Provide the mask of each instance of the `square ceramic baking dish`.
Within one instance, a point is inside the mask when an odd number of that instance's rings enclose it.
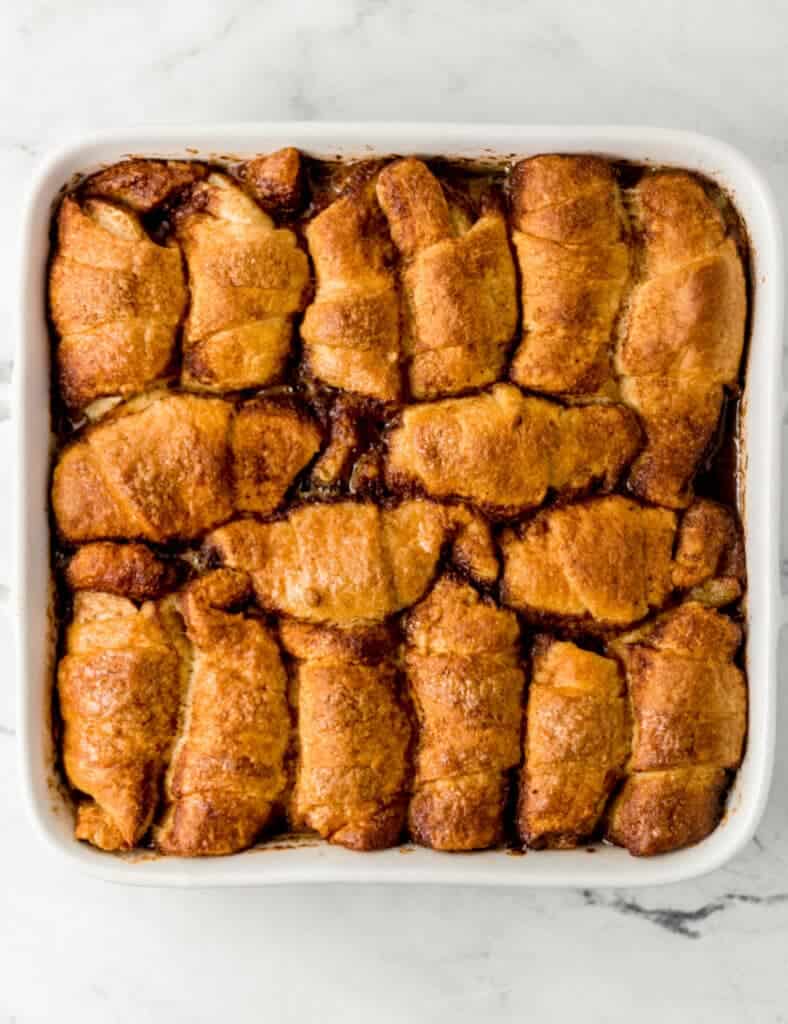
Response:
[[[281,123],[161,127],[83,140],[52,155],[37,175],[25,211],[21,253],[20,310],[14,397],[17,467],[14,599],[23,787],[35,826],[57,855],[103,879],[139,884],[190,886],[336,882],[432,883],[578,887],[643,885],[676,881],[709,872],[732,857],[751,839],[766,804],[773,759],[778,632],[788,613],[779,591],[779,526],[783,273],[780,229],[773,199],[761,175],[740,153],[725,144],[700,135],[636,127],[541,127],[425,124],[409,125]],[[139,854],[121,858],[74,841],[72,811],[54,770],[50,718],[54,631],[50,606],[49,522],[47,500],[51,446],[49,425],[50,373],[45,287],[51,213],[61,188],[74,177],[131,154],[176,158],[237,159],[288,145],[320,157],[357,157],[388,154],[505,159],[547,152],[596,153],[618,159],[682,167],[706,174],[730,194],[745,222],[751,243],[753,300],[746,392],[744,397],[746,464],[743,499],[749,581],[747,663],[749,682],[749,732],[746,755],[730,794],[724,818],[717,830],[697,846],[650,859],[635,859],[622,849],[597,845],[593,856],[585,849],[509,855],[504,851],[450,854],[409,847],[363,855],[316,842],[290,844],[280,841],[228,858],[183,860]]]

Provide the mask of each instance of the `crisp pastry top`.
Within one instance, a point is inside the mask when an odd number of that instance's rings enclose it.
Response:
[[[320,433],[308,412],[293,403],[256,399],[236,406],[222,399],[158,392],[127,402],[79,435],[62,453],[53,473],[52,502],[58,529],[68,542],[124,537],[161,542],[193,539],[238,511],[274,512],[296,476],[317,451]]]
[[[538,154],[495,169],[401,155],[337,164],[286,148],[235,164],[133,158],[100,170],[66,193],[56,212],[47,290],[53,341],[55,451],[50,494],[62,635],[56,672],[63,769],[76,797],[76,837],[113,852],[148,844],[173,857],[236,854],[276,831],[305,830],[352,850],[383,849],[408,839],[441,851],[482,850],[504,843],[567,849],[603,836],[641,856],[701,841],[719,822],[728,786],[745,750],[747,695],[742,652],[746,578],[743,537],[735,506],[739,454],[734,433],[747,319],[746,234],[727,198],[714,185],[684,171],[637,168],[590,155]]]
[[[290,352],[292,329],[290,316],[301,308],[308,277],[308,262],[291,229],[277,229],[273,221],[248,194],[224,175],[213,173],[194,186],[187,202],[176,214],[176,234],[188,264],[191,301],[183,333],[183,383],[213,391],[226,391],[268,384],[279,377]]]
[[[621,192],[610,164],[596,157],[538,156],[515,165],[511,178],[513,238],[521,274],[522,334],[511,368],[512,379],[524,387],[542,392],[586,394],[601,389],[610,373],[614,326],[631,272],[632,254],[626,239],[628,225]]]
[[[582,492],[596,483],[610,490],[640,446],[640,431],[636,418],[624,405],[592,404],[567,408],[535,397],[527,397],[513,385],[497,384],[491,390],[473,396],[418,404],[405,409],[401,424],[389,433],[386,475],[392,489],[415,484],[434,498],[460,497],[496,516],[512,516],[542,504],[549,491],[564,495]],[[497,457],[506,451],[506,459]]]
[[[640,254],[641,268],[623,318],[615,362],[623,398],[639,413],[646,432],[646,446],[633,465],[628,483],[633,492],[646,500],[674,507],[688,506],[692,496],[692,478],[717,425],[725,389],[736,386],[744,342],[747,302],[744,272],[736,241],[729,234],[721,211],[695,179],[679,172],[648,175],[633,190],[632,208],[643,240]]]
[[[422,161],[408,159],[389,164],[378,176],[377,194],[402,260],[401,278],[404,295],[403,346],[409,361],[409,386],[414,398],[428,398],[463,391],[492,382],[499,377],[517,321],[514,265],[509,248],[504,213],[493,205],[474,221],[462,207],[450,207],[439,182]]]
[[[49,276],[49,301],[53,324],[59,339],[56,351],[61,394],[67,405],[77,411],[106,395],[129,395],[144,389],[166,375],[175,354],[176,330],[187,308],[187,295],[179,250],[171,245],[160,246],[151,239],[134,210],[97,198],[76,199],[65,197],[58,216],[57,245]]]
[[[315,270],[316,288],[315,300],[306,311],[301,328],[307,364],[316,378],[331,386],[384,401],[395,401],[401,394],[400,365],[400,309],[393,266],[393,248],[375,190],[375,175],[353,184],[347,193],[334,201],[307,225],[306,236]]]

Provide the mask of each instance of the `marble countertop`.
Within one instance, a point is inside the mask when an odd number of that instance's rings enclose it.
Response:
[[[656,890],[578,892],[374,887],[296,887],[266,890],[168,891],[125,889],[77,876],[40,845],[29,825],[19,797],[11,628],[0,618],[0,644],[7,666],[0,692],[0,1021],[299,1021],[486,1021],[582,1019],[607,1022],[788,1021],[788,767],[785,701],[779,716],[776,776],[769,808],[753,843],[728,866],[701,880]],[[7,0],[0,9],[0,281],[0,388],[11,373],[19,209],[30,174],[47,150],[67,136],[148,121],[304,119],[650,123],[717,134],[747,151],[771,180],[784,217],[788,204],[788,135],[786,125],[788,8],[770,0],[725,5],[713,0],[607,0],[571,5],[548,0],[463,0],[423,3],[412,0],[232,0],[220,5],[191,0],[114,4]],[[0,495],[11,487],[9,409],[0,402]],[[0,586],[7,583],[9,501],[0,502]]]

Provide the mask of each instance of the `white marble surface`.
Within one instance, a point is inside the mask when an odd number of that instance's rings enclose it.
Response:
[[[0,643],[5,669],[0,687],[0,1021],[122,1021],[397,1021],[546,1020],[763,1022],[788,1020],[788,793],[785,707],[780,714],[776,776],[770,805],[755,842],[728,867],[700,881],[661,890],[593,893],[339,887],[199,892],[128,890],[74,876],[37,843],[20,806],[10,630],[0,619]],[[0,387],[13,355],[10,309],[14,299],[17,219],[23,189],[40,156],[65,135],[153,120],[256,119],[425,119],[533,122],[641,122],[695,128],[725,137],[746,151],[765,169],[785,214],[788,203],[788,139],[786,127],[788,9],[777,0],[724,3],[719,0],[596,0],[575,4],[544,0],[422,2],[386,0],[291,0],[163,3],[5,2],[0,7],[0,301]],[[10,489],[8,423],[0,423],[0,496]],[[8,524],[0,518],[0,584],[9,555]]]

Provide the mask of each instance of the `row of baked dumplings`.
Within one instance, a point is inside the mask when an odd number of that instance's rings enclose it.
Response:
[[[738,593],[736,541],[720,507],[702,502],[688,512],[680,529],[676,558],[666,557],[656,587],[683,600],[630,632],[612,635],[595,649],[540,633],[524,642],[517,616],[447,569],[430,588],[402,559],[397,540],[418,526],[446,528],[422,508],[367,512],[364,524],[341,506],[316,506],[301,516],[335,514],[325,533],[313,532],[301,554],[293,540],[263,536],[265,529],[307,530],[316,523],[251,524],[245,541],[231,525],[209,540],[229,565],[261,559],[250,575],[233,568],[212,569],[178,591],[172,567],[142,545],[99,542],[82,546],[65,571],[75,602],[58,671],[65,771],[78,793],[76,836],[106,850],[129,850],[149,836],[160,851],[181,856],[231,854],[278,830],[310,828],[333,843],[364,851],[394,845],[407,836],[438,850],[484,850],[516,835],[529,846],[567,848],[603,833],[638,856],[658,853],[698,841],[716,826],[730,771],[740,763],[746,725],[746,682],[735,661],[741,638],[740,627],[708,604]],[[351,600],[365,601],[368,565],[329,581],[325,608],[315,567],[315,546],[349,531],[350,538],[333,552],[329,572],[365,545],[387,551],[390,591],[372,594],[363,625]],[[610,611],[621,598],[616,579],[598,578],[598,595]],[[261,605],[287,610],[273,622],[254,612],[253,593]],[[698,542],[710,533],[716,559],[698,559]],[[643,547],[648,526],[629,524],[628,541]],[[599,499],[610,514],[626,514],[624,498]],[[512,787],[519,792],[514,822],[505,817]],[[413,605],[398,621],[383,616],[404,604]],[[356,618],[343,629],[326,619]]]
[[[619,399],[638,413],[646,443],[631,468],[628,484],[637,496],[672,508],[688,505],[692,476],[717,424],[724,390],[737,382],[744,337],[746,294],[741,258],[717,198],[684,172],[646,173],[625,195],[609,162],[593,157],[540,156],[518,163],[507,177],[508,204],[491,192],[478,201],[441,183],[425,164],[413,158],[356,167],[321,213],[291,219],[303,200],[301,159],[296,150],[286,150],[245,163],[234,178],[196,163],[131,160],[95,175],[62,203],[49,288],[62,394],[73,413],[103,408],[102,399],[132,396],[173,375],[188,389],[224,393],[265,386],[282,379],[293,351],[294,316],[300,313],[301,373],[333,388],[385,402],[430,401],[488,386],[507,377],[529,391],[579,399]],[[155,242],[145,227],[152,210],[169,229]]]
[[[635,853],[654,853],[698,840],[716,824],[729,773],[741,759],[747,711],[738,625],[718,611],[741,596],[745,572],[737,525],[722,505],[692,498],[692,478],[717,424],[724,390],[738,379],[746,306],[741,259],[714,197],[686,173],[646,174],[623,201],[612,167],[595,158],[538,157],[519,164],[509,176],[509,209],[487,196],[477,209],[413,158],[358,168],[320,213],[293,217],[303,204],[300,157],[290,149],[246,164],[234,179],[196,164],[128,160],[90,179],[61,205],[49,287],[61,393],[72,414],[99,420],[58,452],[51,490],[58,541],[78,548],[65,575],[75,598],[58,673],[65,770],[78,796],[77,835],[105,849],[129,849],[150,834],[161,851],[186,855],[234,852],[286,822],[357,849],[391,845],[407,834],[438,849],[484,849],[515,829],[529,845],[571,846],[603,830]],[[187,586],[141,542],[174,544],[199,572]],[[329,426],[307,400],[312,380],[340,390]],[[371,445],[355,397],[378,399]],[[298,393],[237,396],[283,379]],[[517,823],[504,821],[508,790],[519,787]],[[294,325],[300,312],[301,366],[291,373]],[[663,508],[607,493],[625,480],[633,494]],[[300,487],[331,501],[296,500]],[[174,378],[178,392],[155,387]]]

